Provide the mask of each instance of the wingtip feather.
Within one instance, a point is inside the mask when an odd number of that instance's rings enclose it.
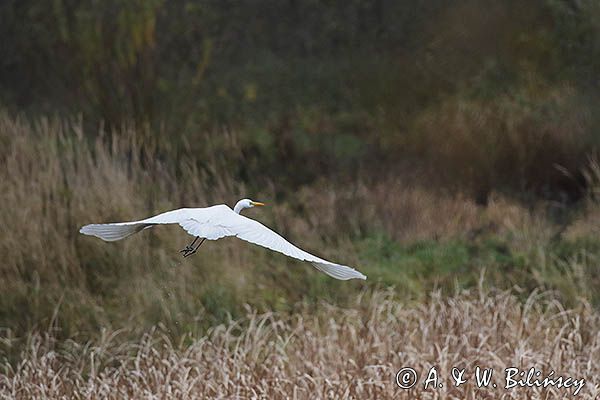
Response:
[[[319,270],[332,277],[341,280],[359,279],[364,280],[368,279],[365,275],[353,268],[347,266],[331,263],[322,263],[312,262],[313,266]]]
[[[79,232],[83,234],[97,237],[105,241],[115,241],[120,240],[137,232],[149,226],[146,224],[116,224],[92,224],[86,225],[80,228]]]

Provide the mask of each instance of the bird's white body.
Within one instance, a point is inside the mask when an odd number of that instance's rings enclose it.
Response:
[[[337,279],[346,280],[355,278],[360,279],[366,279],[365,275],[350,267],[330,262],[315,256],[293,245],[281,236],[259,222],[239,214],[242,209],[263,204],[244,199],[238,202],[233,210],[225,205],[219,205],[203,208],[184,208],[165,212],[149,218],[137,221],[103,224],[93,224],[84,226],[79,231],[84,234],[95,236],[106,241],[117,241],[154,225],[169,224],[178,224],[192,236],[213,240],[217,240],[224,237],[233,236],[254,244],[276,251],[299,260],[310,262],[319,270]]]

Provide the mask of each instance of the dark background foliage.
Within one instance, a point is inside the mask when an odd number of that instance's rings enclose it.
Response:
[[[348,180],[360,173],[377,178],[384,174],[409,175],[417,170],[444,187],[468,191],[483,204],[493,189],[524,197],[541,196],[565,201],[580,198],[583,183],[579,172],[597,146],[600,57],[600,6],[594,0],[477,1],[365,0],[320,2],[311,0],[195,1],[152,1],[6,0],[0,6],[0,98],[6,107],[33,115],[53,113],[69,116],[81,113],[87,126],[120,127],[134,122],[142,131],[202,160],[206,132],[217,137],[227,130],[241,131],[245,168],[233,171],[241,180],[260,171],[294,185],[312,182],[323,175]]]

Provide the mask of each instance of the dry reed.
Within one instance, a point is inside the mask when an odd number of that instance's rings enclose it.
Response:
[[[316,314],[302,312],[289,316],[273,313],[259,314],[249,310],[246,318],[215,327],[208,335],[174,344],[157,330],[134,342],[121,343],[117,339],[119,332],[104,332],[100,340],[85,344],[69,342],[58,345],[50,336],[32,335],[19,364],[14,367],[6,366],[0,378],[0,396],[5,398],[158,399],[214,398],[325,399],[449,398],[456,399],[483,398],[547,399],[573,396],[573,388],[504,388],[504,368],[515,367],[525,370],[534,367],[545,375],[554,370],[556,374],[586,380],[578,398],[593,399],[600,393],[599,377],[600,341],[600,314],[584,302],[573,309],[565,309],[550,292],[534,292],[524,303],[509,292],[487,292],[480,288],[470,293],[466,292],[445,299],[433,292],[424,304],[410,306],[396,300],[391,291],[360,295],[350,308],[343,309],[324,304]],[[411,390],[399,389],[395,383],[395,373],[404,366],[410,366],[420,373],[419,384]],[[478,388],[473,375],[476,366],[494,369],[493,381],[498,387]],[[423,389],[426,374],[434,365],[444,387]],[[452,367],[465,368],[468,381],[455,388],[450,376]]]
[[[301,299],[305,291],[282,289],[280,282],[309,278],[311,269],[232,240],[209,246],[202,256],[182,262],[177,251],[188,241],[187,234],[175,228],[154,229],[115,244],[107,244],[78,234],[79,227],[87,223],[138,219],[173,208],[201,206],[224,202],[232,204],[241,197],[253,197],[271,203],[271,207],[253,215],[285,236],[320,255],[358,266],[360,260],[354,239],[383,234],[401,242],[455,238],[491,225],[486,210],[463,197],[433,194],[422,188],[404,185],[400,179],[369,183],[359,181],[352,185],[337,185],[327,181],[303,187],[275,203],[276,184],[272,183],[258,191],[249,191],[246,184],[235,178],[221,154],[242,155],[240,140],[233,132],[206,136],[204,153],[182,155],[129,128],[115,134],[85,134],[80,121],[69,122],[45,119],[32,123],[0,114],[0,216],[0,253],[3,261],[0,267],[0,290],[7,294],[0,299],[0,327],[9,327],[22,335],[32,329],[46,330],[56,309],[60,308],[58,323],[65,337],[103,327],[150,326],[166,320],[231,311],[241,299],[257,305],[270,296],[272,304],[286,298],[292,303]]]
[[[593,398],[597,393],[596,383],[600,317],[584,300],[565,312],[557,300],[564,292],[589,299],[593,297],[595,263],[593,257],[569,260],[565,267],[545,260],[545,249],[557,229],[548,219],[494,194],[485,208],[462,196],[450,196],[403,184],[400,180],[340,185],[324,182],[302,187],[261,214],[259,219],[311,250],[327,248],[318,254],[359,266],[361,239],[381,234],[397,241],[472,239],[488,230],[516,250],[541,254],[531,273],[541,286],[567,288],[560,294],[532,295],[525,304],[508,292],[462,294],[446,299],[434,294],[421,305],[407,306],[389,292],[364,293],[352,302],[361,286],[336,286],[308,268],[232,241],[223,241],[182,266],[177,250],[189,239],[177,229],[157,229],[118,244],[107,244],[77,235],[78,227],[88,222],[135,219],[171,208],[234,201],[246,195],[263,200],[275,199],[274,183],[253,194],[229,171],[215,149],[226,145],[229,154],[241,153],[235,134],[227,133],[216,145],[209,136],[205,143],[214,158],[200,160],[189,154],[181,157],[126,130],[117,135],[85,136],[81,124],[42,120],[34,125],[0,114],[0,253],[4,257],[0,269],[0,347],[6,360],[0,380],[0,397],[15,398],[388,398],[557,397],[562,391],[524,389],[512,391],[476,389],[471,382],[455,389],[447,385],[439,390],[400,391],[394,384],[394,373],[407,364],[422,372],[436,364],[447,380],[452,365],[473,368],[477,363],[501,370],[509,365],[537,368],[589,379],[580,397]],[[249,312],[248,316],[220,326],[230,310],[240,309],[243,301],[263,310],[282,309],[290,312],[268,313]],[[314,299],[345,294],[348,308],[303,303],[310,290]],[[151,325],[159,328],[137,340]],[[367,273],[378,266],[360,265]],[[554,266],[562,267],[550,274],[543,272]],[[217,325],[204,335],[205,327]]]

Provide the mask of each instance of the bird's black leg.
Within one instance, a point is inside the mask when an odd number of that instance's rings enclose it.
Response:
[[[186,246],[182,251],[187,250],[187,251],[191,251],[192,250],[194,245],[199,238],[200,237],[196,236],[192,243]]]
[[[192,255],[197,252],[197,251],[202,244],[203,244],[206,239],[207,238],[203,238],[200,242],[191,252],[184,254],[184,257],[187,257]]]
[[[181,253],[183,253],[184,257],[189,253],[193,251],[193,247],[196,242],[199,238],[197,235],[191,244],[187,245],[184,249],[180,250]]]
[[[200,237],[196,237],[196,238],[193,242],[180,252],[183,252],[183,256],[184,258],[190,256],[195,253],[196,253],[199,248],[204,242],[207,238],[203,238],[198,245],[194,248],[192,247],[195,243],[198,238]]]

